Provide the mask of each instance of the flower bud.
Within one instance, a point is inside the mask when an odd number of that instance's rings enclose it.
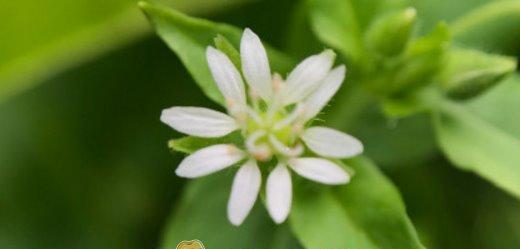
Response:
[[[377,53],[387,57],[391,57],[400,54],[408,43],[413,26],[416,20],[416,10],[410,6],[409,8],[383,15],[375,20],[368,30],[365,37],[368,47]]]
[[[400,94],[412,91],[430,83],[432,78],[436,76],[442,67],[445,57],[445,53],[449,45],[450,37],[449,31],[446,24],[440,22],[430,34],[415,40],[410,43],[405,52],[400,62],[392,76],[393,82],[390,88],[390,92],[394,94]]]
[[[441,74],[441,84],[443,89],[450,98],[457,99],[468,99],[477,96],[502,80],[507,75],[516,70],[516,60],[511,57],[488,54],[480,51],[464,49],[451,50],[448,55],[447,62]]]

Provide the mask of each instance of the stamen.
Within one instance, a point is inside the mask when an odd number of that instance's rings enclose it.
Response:
[[[267,111],[267,121],[270,123],[274,116],[274,115],[278,110],[280,101],[282,101],[278,98],[280,98],[279,94],[283,85],[283,80],[279,73],[274,73],[272,77],[272,84],[274,95],[270,104]]]
[[[234,101],[231,99],[227,99],[225,100],[227,105],[228,111],[229,114],[236,118],[237,121],[242,124],[245,124],[247,120],[247,114],[244,109],[244,106],[240,105],[236,105]]]
[[[296,146],[292,148],[292,156],[295,157],[299,156],[304,153],[304,148],[302,144],[301,143],[297,143],[299,144],[296,144]]]
[[[252,152],[256,150],[256,144],[257,140],[266,135],[266,132],[262,130],[258,131],[257,131],[250,135],[246,141],[246,146],[249,151]]]
[[[297,122],[293,124],[292,128],[292,132],[296,134],[302,133],[300,132],[303,130],[303,126],[301,122]]]
[[[227,148],[227,153],[230,155],[240,154],[243,152],[237,148],[236,147],[232,145],[228,145]]]
[[[302,103],[298,103],[292,113],[291,113],[284,119],[275,124],[273,128],[275,131],[280,129],[292,123],[303,114],[303,110],[304,106]]]
[[[266,121],[267,123],[271,123],[274,116],[278,109],[278,99],[275,95],[275,97],[272,102],[268,107],[267,113],[266,116]]]
[[[256,89],[252,88],[249,88],[249,94],[251,101],[252,104],[255,110],[259,110],[259,103],[260,97],[259,93]]]
[[[283,80],[280,74],[276,73],[274,73],[272,78],[272,82],[274,93],[276,94],[280,92],[283,84]]]
[[[269,134],[268,138],[270,142],[273,146],[276,151],[288,157],[293,157],[298,156],[302,154],[304,150],[303,146],[299,143],[293,148],[291,148],[285,145],[274,136],[275,135]]]
[[[256,145],[257,141],[267,133],[264,131],[256,131],[248,138],[246,142],[246,146],[251,155],[257,160],[260,161],[264,162],[270,160],[272,153],[271,149],[267,144],[263,143],[259,145]]]
[[[238,122],[239,123],[245,126],[247,122],[247,117],[248,117],[247,113],[241,112],[239,112],[235,111],[235,112],[231,114],[235,117]]]
[[[254,148],[254,151],[251,152],[252,156],[257,160],[263,162],[269,161],[271,159],[272,153],[271,149],[270,148],[267,144],[264,143],[259,145]]]
[[[263,121],[256,111],[248,107],[247,109],[247,113],[257,125],[261,126],[263,125]]]
[[[234,103],[234,101],[232,99],[228,98],[226,99],[225,99],[228,109],[233,109]]]

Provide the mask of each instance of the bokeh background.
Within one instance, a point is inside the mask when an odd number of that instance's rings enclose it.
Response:
[[[162,108],[177,105],[213,106],[196,85],[179,60],[153,32],[133,0],[0,0],[0,154],[0,248],[5,249],[156,248],[160,245],[162,231],[184,186],[184,181],[172,173],[183,155],[171,153],[166,145],[167,140],[180,135],[158,121]],[[401,141],[401,146],[418,151],[422,159],[418,164],[413,151],[408,155],[395,155],[382,144],[375,145],[368,152],[402,192],[410,216],[427,248],[464,249],[520,248],[520,202],[473,174],[460,171],[450,166],[437,150],[426,117],[416,116],[403,121],[398,126],[387,124],[383,117],[373,118],[374,129],[349,131],[363,140],[383,133],[390,137],[398,137],[402,131],[419,133],[423,142]],[[299,1],[283,0],[254,1],[250,0],[166,0],[160,1],[189,14],[252,29],[272,45],[283,50],[297,50],[286,37],[301,5]],[[418,9],[421,28],[427,29],[440,20],[449,21],[490,0],[417,0],[410,3]],[[467,39],[482,48],[516,56],[520,55],[520,20],[507,37],[472,34],[482,39]]]

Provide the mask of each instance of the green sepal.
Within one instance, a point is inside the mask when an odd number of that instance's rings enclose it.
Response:
[[[241,59],[240,54],[230,41],[222,35],[218,34],[214,39],[214,41],[216,48],[226,54],[237,69],[240,70],[241,68]]]
[[[233,144],[239,147],[243,145],[242,137],[238,131],[227,135],[223,137],[215,138],[205,138],[192,136],[188,136],[177,139],[172,139],[168,141],[168,146],[171,150],[188,154],[194,153],[196,151],[209,146],[219,144]]]

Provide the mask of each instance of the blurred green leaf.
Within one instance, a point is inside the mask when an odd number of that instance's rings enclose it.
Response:
[[[181,138],[177,139],[173,139],[168,142],[168,147],[172,150],[185,153],[190,154],[196,151],[205,147],[217,144],[226,144],[230,143],[237,144],[241,144],[242,137],[239,132],[235,132],[230,134],[223,137],[215,138],[204,138],[200,137],[188,136]]]
[[[2,1],[0,11],[2,18],[0,25],[0,38],[1,42],[0,51],[0,100],[4,99],[43,81],[64,70],[92,59],[108,51],[132,42],[148,33],[149,29],[145,20],[135,6],[135,1],[127,0],[41,0],[37,1],[25,0],[17,1]],[[191,13],[201,13],[228,6],[236,2],[245,0],[234,0],[223,4],[217,0],[204,1],[200,0],[157,0]]]
[[[488,180],[492,182],[499,187],[520,198],[520,167],[517,166],[520,161],[520,139],[514,135],[477,116],[461,105],[446,100],[437,102],[437,110],[433,112],[434,125],[438,142],[441,148],[447,156],[454,164],[462,169],[473,171]],[[511,105],[508,109],[499,110],[506,113],[517,112],[517,108]]]
[[[301,189],[296,189],[292,213],[290,218],[291,226],[295,234],[306,248],[361,248],[365,249],[386,248],[424,248],[419,241],[416,232],[408,218],[401,198],[395,186],[368,160],[363,157],[343,161],[354,170],[355,174],[349,184],[333,188],[335,189],[317,192],[318,189],[313,189],[308,186],[299,186]]]
[[[225,24],[219,24],[211,22],[207,20],[190,17],[177,11],[165,7],[144,2],[138,3],[156,30],[158,34],[179,57],[183,63],[207,96],[214,101],[223,105],[223,99],[213,79],[208,67],[206,60],[205,51],[207,46],[213,45],[214,38],[221,34],[227,39],[237,48],[241,37],[241,30],[235,27]],[[281,73],[285,73],[294,64],[291,59],[276,51],[267,47],[269,59],[273,68]]]
[[[435,26],[439,21],[443,21],[450,22],[470,11],[489,2],[496,1],[494,0],[474,0],[456,1],[452,1],[426,0],[413,0],[413,6],[417,8],[421,23],[419,27],[421,32],[429,30]]]
[[[56,76],[37,87],[0,104],[0,241],[0,248],[19,249],[71,249],[76,247],[106,249],[124,248],[129,249],[156,248],[159,231],[163,225],[173,201],[179,196],[183,181],[172,173],[172,166],[181,160],[181,155],[171,155],[165,147],[163,141],[174,132],[159,121],[160,110],[165,106],[176,105],[189,105],[198,106],[207,103],[207,99],[194,84],[181,84],[177,86],[170,82],[186,82],[191,79],[177,60],[172,60],[168,50],[158,39],[146,38],[126,48],[110,52],[105,56]]]
[[[496,84],[509,74],[515,71],[516,67],[516,62],[515,58],[490,54],[474,50],[460,49],[454,49],[449,52],[447,58],[446,63],[441,74],[440,83],[448,96],[457,99],[468,99],[480,94]]]
[[[313,54],[323,49],[323,45],[317,38],[313,33],[311,27],[309,19],[309,4],[305,1],[300,1],[297,5],[289,18],[288,24],[288,28],[286,29],[283,50],[296,58],[305,58],[311,54]]]
[[[190,182],[166,227],[161,249],[173,249],[180,241],[190,239],[198,239],[202,241],[206,248],[275,248],[301,248],[286,226],[277,226],[272,222],[265,211],[261,206],[259,201],[244,223],[239,227],[232,226],[226,218],[226,209],[233,175],[228,170]]]
[[[477,242],[479,246],[483,246],[483,248],[514,248],[520,245],[520,202],[512,197],[501,194],[491,191],[482,197],[479,196],[479,201],[477,207],[475,228],[473,232],[473,236],[477,236],[479,239]]]
[[[455,20],[451,26],[455,39],[465,45],[488,50],[497,50],[504,53],[520,53],[520,46],[518,42],[520,31],[520,1],[516,0],[508,0],[504,1],[492,1],[471,11]]]
[[[520,75],[516,73],[504,81],[504,82],[490,90],[481,96],[466,103],[465,106],[475,113],[479,115],[479,117],[510,134],[511,134],[520,140],[520,113],[516,107],[520,106]]]
[[[359,59],[363,50],[363,44],[361,38],[362,34],[356,18],[354,9],[350,1],[324,0],[311,0],[311,8],[310,12],[311,20],[311,24],[315,34],[324,42],[336,49],[351,59],[355,61]]]

